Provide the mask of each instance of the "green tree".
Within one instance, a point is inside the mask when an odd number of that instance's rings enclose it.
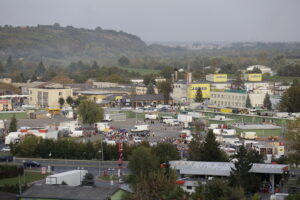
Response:
[[[244,146],[241,146],[238,151],[234,158],[235,158],[238,160],[234,162],[234,166],[235,167],[231,168],[230,177],[230,181],[231,185],[240,188],[238,187],[242,187],[245,189],[249,188],[249,180],[250,176],[249,171],[250,170],[252,166],[252,162],[248,159],[248,155],[247,151]]]
[[[35,72],[35,73],[38,77],[42,76],[46,73],[46,69],[42,61],[41,61],[38,66]]]
[[[11,119],[9,127],[9,132],[16,132],[17,130],[17,120],[15,116],[15,113]]]
[[[66,100],[67,104],[68,103],[71,107],[74,101],[72,97],[70,96],[68,96]]]
[[[171,67],[165,67],[161,70],[160,74],[161,76],[167,79],[171,79],[174,69]]]
[[[133,150],[132,154],[129,158],[129,162],[128,166],[133,176],[137,176],[141,174],[147,175],[149,173],[158,169],[159,167],[159,161],[157,157],[152,153],[150,148],[142,146],[139,146],[139,147],[134,150]]]
[[[103,118],[104,113],[102,108],[100,107],[94,102],[87,100],[81,101],[78,109],[78,113],[83,123],[87,124],[91,124],[90,125],[96,122],[99,122],[104,119]]]
[[[204,141],[202,143],[201,138],[202,137],[196,136],[194,136],[194,137],[189,145],[189,153],[190,157],[189,158],[190,160],[199,161],[228,161],[228,157],[227,157],[225,152],[224,152],[219,148],[220,144],[216,141],[215,135],[213,133],[211,129],[207,134]]]
[[[29,157],[35,157],[38,152],[36,152],[37,147],[39,142],[39,138],[36,136],[32,135],[28,134],[30,135],[26,135],[22,142],[16,147],[16,156]]]
[[[58,102],[60,106],[60,108],[62,108],[65,102],[65,101],[62,97],[58,99]]]
[[[171,160],[176,160],[180,159],[180,156],[175,145],[168,143],[159,143],[157,146],[153,147],[154,154],[155,154],[159,161],[159,163],[166,163],[170,161]]]
[[[246,108],[252,108],[252,105],[249,95],[247,95],[246,102]]]
[[[79,106],[81,102],[87,100],[87,97],[85,96],[77,96],[79,97],[75,100],[74,101],[75,106]]]
[[[143,82],[145,85],[149,85],[150,83],[154,84],[155,82],[155,75],[153,74],[147,74],[143,76]]]
[[[263,103],[264,107],[268,109],[268,110],[272,110],[272,105],[269,94],[267,93],[266,93]]]
[[[203,102],[202,90],[199,88],[198,88],[195,99],[195,102],[199,102],[197,103]]]
[[[279,109],[280,111],[289,112],[300,112],[300,84],[298,80],[296,79],[295,78],[291,87],[285,91],[283,95],[279,105]]]
[[[89,173],[85,174],[85,175],[81,183],[82,186],[94,186],[95,184],[94,179],[94,175],[92,173]]]
[[[125,56],[122,56],[118,61],[119,65],[122,66],[128,66],[130,64],[130,60]]]
[[[97,72],[100,68],[97,62],[95,61],[94,61],[91,67],[93,71],[93,72]]]
[[[147,88],[146,94],[155,94],[154,85],[151,83],[150,83]]]
[[[157,88],[158,86],[158,91],[161,95],[162,93],[164,97],[165,104],[168,104],[170,99],[171,99],[170,94],[173,90],[173,89],[172,85],[170,81],[163,81],[159,83],[158,82]]]
[[[291,194],[284,200],[299,200],[300,198],[300,192],[296,192],[298,193]]]
[[[298,118],[297,120],[291,121],[289,122],[288,127],[287,133],[285,135],[286,146],[288,151],[288,159],[289,163],[297,165],[300,165],[300,121]]]
[[[236,74],[236,78],[233,82],[232,87],[232,89],[241,90],[245,88],[243,79],[242,78],[242,73],[238,71]]]
[[[169,196],[174,193],[177,189],[178,185],[174,184],[176,180],[176,173],[171,170],[168,170],[163,169],[159,170],[151,171],[147,173],[142,173],[138,176],[136,177],[136,181],[133,186],[134,193],[132,195],[132,199],[141,199],[145,200],[162,199],[170,199]]]
[[[30,79],[31,82],[37,81],[37,78],[36,73],[33,73]]]

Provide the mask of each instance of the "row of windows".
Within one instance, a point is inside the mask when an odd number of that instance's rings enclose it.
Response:
[[[242,107],[246,104],[238,102],[234,102],[220,101],[212,101],[213,104],[220,106],[229,106],[236,107],[234,106],[238,107]]]
[[[220,98],[233,99],[244,100],[247,98],[243,95],[244,96],[230,95],[216,94],[211,94],[211,97],[214,98]]]

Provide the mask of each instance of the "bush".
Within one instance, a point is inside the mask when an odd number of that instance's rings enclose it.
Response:
[[[19,167],[15,165],[0,165],[0,179],[9,178],[15,177],[19,175],[22,175],[24,171],[23,167]]]

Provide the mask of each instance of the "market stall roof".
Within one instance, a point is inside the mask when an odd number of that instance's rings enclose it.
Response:
[[[220,176],[230,176],[231,168],[234,168],[234,164],[231,162],[213,162],[191,161],[170,161],[170,164],[171,168],[179,170],[180,174],[199,175]],[[288,170],[288,165],[278,164],[266,164],[254,163],[250,171],[252,173],[276,174],[281,174]]]

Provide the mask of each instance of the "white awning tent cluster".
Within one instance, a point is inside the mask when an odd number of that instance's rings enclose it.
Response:
[[[193,175],[197,175],[218,176],[230,176],[231,169],[234,168],[234,163],[230,162],[212,162],[192,161],[169,161],[171,168],[178,170],[180,174]],[[288,165],[280,164],[268,164],[254,163],[251,168],[249,172],[252,173],[273,174],[282,174],[287,171],[288,171]]]

